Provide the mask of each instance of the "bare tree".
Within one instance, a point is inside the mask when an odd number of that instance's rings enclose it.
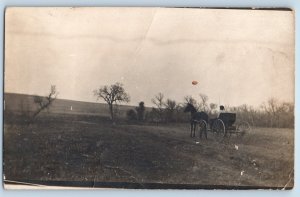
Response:
[[[38,96],[34,96],[34,102],[38,107],[37,111],[33,113],[32,120],[33,120],[37,117],[40,112],[46,109],[48,110],[51,105],[56,98],[58,94],[57,90],[55,85],[51,85],[50,92],[48,95],[49,96],[44,97]]]
[[[210,111],[209,110],[208,103],[208,96],[204,94],[199,94],[200,98],[200,110],[206,112]]]
[[[275,121],[278,120],[278,116],[277,112],[278,108],[278,102],[275,98],[271,98],[266,102],[268,103],[263,103],[261,106],[264,111],[268,114],[270,122],[270,126],[272,127],[275,126]]]
[[[136,121],[137,119],[137,114],[135,110],[131,109],[126,112],[127,120],[130,121]]]
[[[161,93],[159,93],[156,95],[155,96],[152,100],[151,99],[152,103],[157,107],[152,110],[154,111],[158,114],[160,122],[161,121],[163,121],[164,104],[164,95]]]
[[[113,106],[119,102],[119,103],[124,102],[128,103],[130,101],[130,97],[129,96],[125,91],[123,84],[117,82],[117,83],[114,84],[109,86],[107,85],[104,86],[96,90],[94,90],[94,94],[97,98],[98,99],[100,98],[104,100],[109,106],[110,115],[113,122],[115,121],[114,111]]]
[[[138,107],[136,107],[137,117],[137,118],[139,121],[143,121],[144,119],[145,109],[144,102],[142,101],[140,102]]]
[[[281,120],[283,120],[287,118],[287,116],[290,116],[290,121],[287,122],[289,122],[293,121],[294,106],[292,103],[282,102],[281,102],[274,98],[270,98],[267,103],[264,107],[265,111],[271,116],[271,127],[276,126],[276,127],[280,127],[282,125]]]
[[[252,126],[255,126],[256,122],[255,119],[258,115],[257,116],[257,112],[252,106],[245,104],[244,104],[237,107],[229,107],[228,109],[232,110],[233,112],[237,113],[237,121],[245,121],[249,123],[251,123]]]
[[[197,107],[197,101],[191,96],[186,96],[185,95],[184,100],[186,104],[191,104],[195,107]]]
[[[175,113],[179,106],[178,105],[175,100],[167,99],[165,103],[164,104],[166,112],[166,117],[168,121],[174,121],[174,117]]]
[[[294,104],[292,103],[286,102],[282,102],[278,108],[278,112],[280,117],[279,119],[280,123],[277,123],[282,127],[294,127]]]

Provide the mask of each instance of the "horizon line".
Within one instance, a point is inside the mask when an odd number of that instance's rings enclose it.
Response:
[[[107,105],[107,103],[106,102],[102,102],[81,100],[77,100],[66,98],[56,98],[60,100],[72,101],[79,102],[90,103],[99,104],[103,104]],[[244,105],[247,105],[249,107],[253,107],[255,109],[260,109],[262,104],[267,102],[268,101],[263,101],[257,106],[255,106],[248,104],[245,103],[240,105],[234,106],[236,105],[229,105],[227,106],[231,108],[234,107],[240,107]],[[19,93],[11,92],[3,92],[3,101],[5,100],[4,98],[5,94],[14,94],[28,96],[38,96],[45,97],[45,95],[41,96],[42,95],[32,94]],[[138,104],[137,102],[137,105],[128,104],[124,103],[120,104],[116,104],[120,106],[136,107]],[[294,104],[294,109],[295,107],[295,100],[294,102],[288,101],[284,101],[278,100],[279,102],[284,103],[290,103]],[[144,106],[147,108],[157,108],[154,106]],[[183,102],[178,102],[178,104],[181,104],[185,102]],[[208,105],[210,104],[212,103],[208,103]],[[144,102],[143,100],[142,102]],[[214,104],[216,104],[215,102]]]

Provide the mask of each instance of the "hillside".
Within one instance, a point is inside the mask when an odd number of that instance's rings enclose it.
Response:
[[[82,114],[93,115],[109,116],[109,112],[108,105],[104,103],[97,103],[78,101],[62,99],[57,98],[53,103],[49,110],[50,113],[67,114]],[[30,95],[11,93],[4,93],[4,110],[19,113],[30,111],[36,111],[36,106],[34,103],[34,96]],[[127,110],[136,108],[134,107],[136,106],[118,105],[119,112],[119,116],[125,116]]]

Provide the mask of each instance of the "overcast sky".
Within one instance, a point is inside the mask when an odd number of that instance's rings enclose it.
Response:
[[[198,99],[200,93],[205,94],[209,97],[209,102],[213,102],[228,105],[240,105],[244,103],[257,106],[271,97],[286,101],[294,101],[294,19],[293,12],[287,11],[229,10],[171,8],[10,8],[6,11],[5,22],[5,92],[46,95],[52,84],[56,85],[59,92],[59,98],[96,102],[93,91],[101,86],[119,82],[123,83],[131,98],[130,104],[135,105],[140,101],[144,101],[146,106],[151,106],[151,100],[157,92],[162,92],[167,97],[182,102],[184,96],[191,95]],[[193,80],[199,81],[198,85],[192,85]]]

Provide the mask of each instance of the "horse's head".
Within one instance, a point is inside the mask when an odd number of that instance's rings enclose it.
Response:
[[[193,113],[197,111],[196,109],[192,104],[188,103],[184,110],[185,114],[187,112],[192,112]]]

